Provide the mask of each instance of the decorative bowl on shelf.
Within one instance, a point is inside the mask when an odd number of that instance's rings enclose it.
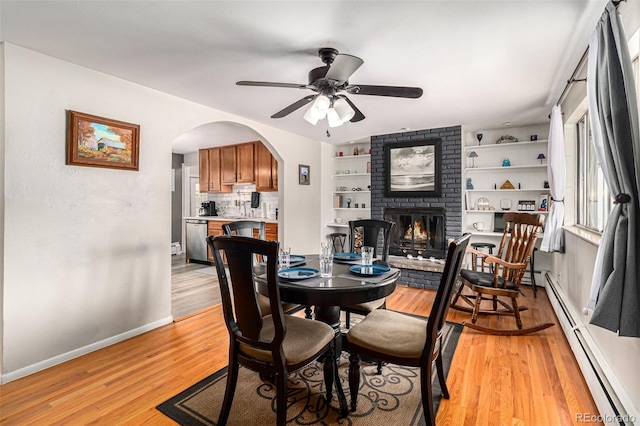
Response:
[[[513,143],[518,142],[518,138],[515,137],[510,135],[502,135],[496,142],[496,144],[507,143]]]
[[[489,200],[485,197],[481,197],[476,201],[475,208],[476,206],[476,210],[489,210],[490,206],[490,204]]]

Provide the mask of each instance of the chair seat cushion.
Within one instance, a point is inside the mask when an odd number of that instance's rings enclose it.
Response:
[[[378,299],[368,302],[356,304],[342,306],[341,309],[356,312],[361,312],[367,314],[372,312],[377,309],[381,308],[385,304],[386,300],[385,298]]]
[[[285,319],[286,334],[283,343],[283,350],[287,365],[293,365],[302,362],[311,358],[325,346],[334,339],[335,335],[333,328],[324,322],[287,315]],[[244,344],[240,344],[240,351],[252,357],[268,362],[273,361],[270,351],[254,348]],[[271,340],[274,335],[274,327],[272,315],[263,317],[263,326],[260,338],[265,341]]]
[[[269,298],[259,293],[256,293],[258,298],[258,302],[263,316],[271,315],[271,309],[269,301]],[[282,302],[283,313],[287,313],[300,306],[298,304],[288,303]]]
[[[359,323],[352,327],[346,335],[350,345],[354,345],[383,354],[395,357],[414,359],[419,358],[423,352],[426,340],[427,321],[385,309],[372,312]]]
[[[486,287],[494,287],[494,274],[491,272],[486,272],[476,271],[465,269],[460,270],[460,276],[464,279],[470,283],[481,286]],[[499,288],[504,288],[511,290],[515,290],[516,288],[512,281],[506,280],[506,288],[505,285],[505,280],[502,276],[498,276],[498,284]]]

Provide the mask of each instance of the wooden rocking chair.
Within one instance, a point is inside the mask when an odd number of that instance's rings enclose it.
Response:
[[[521,292],[520,287],[521,282],[534,249],[537,238],[542,228],[543,218],[540,214],[516,213],[506,213],[504,217],[506,224],[496,257],[470,248],[466,249],[481,261],[478,271],[475,260],[472,265],[472,270],[464,269],[460,271],[460,279],[463,285],[460,285],[451,303],[452,308],[472,313],[471,323],[462,322],[467,327],[491,334],[504,335],[521,335],[545,329],[555,324],[546,322],[523,328],[520,312],[529,308],[518,305],[517,298]],[[497,329],[476,324],[479,314],[506,315],[514,315],[517,328],[511,329]],[[491,302],[491,308],[481,308],[481,304],[484,300]],[[463,294],[465,287],[473,291],[473,295]],[[457,305],[458,299],[462,299],[468,306]],[[501,298],[509,298],[510,304]]]

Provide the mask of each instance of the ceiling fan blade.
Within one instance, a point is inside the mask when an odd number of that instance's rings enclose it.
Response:
[[[296,88],[303,89],[308,88],[306,84],[281,83],[275,82],[271,82],[249,81],[238,81],[235,85],[244,86],[270,87],[287,88]]]
[[[365,118],[364,114],[356,107],[350,99],[343,95],[341,95],[337,96],[345,100],[351,107],[354,110],[355,114],[349,121],[352,122],[358,122],[364,120]]]
[[[346,54],[338,54],[330,66],[329,70],[324,78],[338,81],[340,85],[347,81],[352,74],[363,64],[363,60],[355,56]]]
[[[422,88],[414,87],[388,86],[366,85],[350,85],[344,89],[351,94],[384,96],[410,98],[418,98],[422,96],[423,92]]]
[[[282,118],[288,115],[298,109],[304,106],[314,100],[318,95],[309,95],[288,106],[280,111],[272,115],[271,118]]]

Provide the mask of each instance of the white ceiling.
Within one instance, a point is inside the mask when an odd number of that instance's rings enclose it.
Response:
[[[410,129],[463,125],[474,130],[502,128],[505,121],[517,125],[545,122],[588,44],[588,38],[604,8],[606,0],[332,1],[0,1],[0,40],[5,41],[228,112],[318,140],[339,143]],[[238,79],[307,84],[307,71],[323,65],[317,55],[318,48],[328,46],[364,59],[364,65],[349,78],[352,84],[419,86],[425,91],[420,99],[349,95],[367,119],[330,129],[331,137],[326,137],[326,119],[313,126],[302,119],[305,107],[279,120],[269,116],[312,92],[306,89],[243,87],[234,84]],[[248,140],[253,136],[235,125],[209,125],[175,141],[174,152],[189,152],[198,148],[204,137],[208,146],[213,139],[230,143]]]

